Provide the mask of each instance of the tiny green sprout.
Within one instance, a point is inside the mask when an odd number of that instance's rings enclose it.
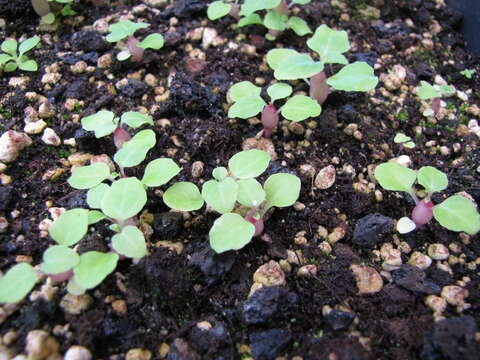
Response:
[[[157,50],[163,47],[164,43],[164,39],[162,35],[158,33],[154,33],[149,35],[141,42],[135,38],[134,33],[138,30],[149,27],[150,24],[141,22],[135,23],[129,20],[123,20],[119,22],[111,25],[108,27],[110,32],[105,39],[109,42],[117,42],[123,39],[127,38],[127,48],[121,51],[117,56],[118,60],[123,61],[128,59],[133,56],[133,59],[138,62],[142,62],[145,49],[152,49]]]
[[[32,5],[37,15],[41,17],[41,23],[52,25],[55,21],[55,14],[59,13],[63,16],[74,15],[77,13],[70,7],[74,0],[31,0]],[[50,3],[54,3],[51,6]]]
[[[472,80],[473,75],[476,71],[473,69],[465,69],[460,72],[461,76],[462,75],[466,78],[470,80],[471,78]]]
[[[441,98],[455,93],[455,87],[447,85],[434,86],[425,81],[421,81],[419,87],[417,87],[417,91],[418,95],[421,100],[431,100],[431,108],[426,110],[423,114],[425,116],[434,116],[440,111],[441,105]]]
[[[293,90],[289,84],[283,83],[277,83],[270,85],[267,89],[267,93],[270,98],[270,104],[267,104],[260,95],[262,89],[248,81],[244,81],[235,84],[230,88],[227,94],[227,99],[235,103],[230,107],[228,115],[231,119],[236,117],[244,119],[250,118],[258,115],[261,111],[261,121],[264,129],[262,134],[267,138],[271,137],[272,131],[278,126],[280,112],[284,118],[296,122],[305,120],[311,117],[319,116],[321,112],[321,107],[317,102],[310,98],[302,95],[298,95],[288,98],[292,94]],[[285,103],[277,110],[273,102],[287,98]]]
[[[207,205],[222,215],[214,223],[209,233],[211,248],[218,253],[240,249],[250,242],[253,237],[261,235],[264,228],[263,216],[271,207],[287,207],[293,205],[298,198],[301,185],[300,180],[297,176],[286,173],[279,173],[269,176],[263,186],[255,179],[267,169],[271,157],[264,151],[254,149],[237,153],[229,160],[228,169],[220,167],[213,170],[214,179],[204,183],[201,194]],[[243,216],[237,213],[238,203],[247,209]]]
[[[415,201],[416,205],[412,212],[412,218],[405,217],[398,220],[397,229],[400,233],[407,233],[427,224],[433,217],[444,227],[452,231],[463,232],[473,235],[480,230],[480,215],[471,201],[465,197],[457,195],[449,197],[440,204],[434,205],[431,199],[433,193],[442,191],[448,187],[448,180],[447,175],[432,166],[425,166],[420,168],[418,172],[407,168],[397,163],[391,162],[378,165],[375,170],[375,177],[379,184],[386,190],[407,192],[412,198]],[[415,181],[425,189],[426,194],[424,198],[419,200],[414,188]]]
[[[25,40],[21,42],[19,46],[16,40],[12,39],[8,39],[3,41],[1,45],[1,49],[4,53],[0,54],[0,65],[4,65],[3,69],[6,72],[14,72],[17,68],[24,71],[38,71],[38,66],[36,61],[28,58],[25,54],[26,53],[37,46],[40,41],[40,37],[35,36]]]
[[[415,147],[415,143],[412,140],[412,138],[402,133],[397,133],[394,138],[394,142],[403,146],[407,148],[412,149]]]

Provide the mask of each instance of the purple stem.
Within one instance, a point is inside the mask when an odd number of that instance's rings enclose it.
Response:
[[[229,13],[230,16],[234,17],[237,21],[240,20],[240,6],[237,4],[231,4],[231,9]]]
[[[258,236],[262,234],[264,229],[264,223],[262,218],[257,219],[253,216],[257,213],[256,209],[250,209],[247,213],[245,217],[245,219],[254,225],[255,229],[254,237]]]
[[[119,127],[114,131],[114,135],[113,137],[114,143],[117,149],[121,149],[123,145],[127,140],[128,142],[131,138],[130,134],[124,129],[120,127]]]
[[[437,97],[432,100],[432,107],[431,105],[433,112],[434,110],[434,115],[437,115],[441,108],[441,99]]]
[[[279,5],[275,8],[273,9],[276,11],[282,14],[289,16],[290,12],[289,7],[286,0],[282,0]]]
[[[133,35],[128,38],[127,42],[127,46],[129,51],[136,62],[141,62],[143,59],[144,49],[137,46],[139,42]]]
[[[266,138],[270,138],[273,130],[277,127],[279,120],[279,116],[277,110],[273,104],[264,107],[264,108],[261,115],[261,122],[264,128],[263,136]]]
[[[423,200],[420,200],[415,207],[412,212],[412,219],[415,223],[417,227],[418,228],[426,224],[432,219],[433,215],[433,209],[434,205],[433,205],[432,201],[428,200],[427,201]]]
[[[47,274],[49,278],[50,278],[55,282],[62,282],[68,280],[74,276],[73,269],[71,269],[69,270],[61,273],[55,274]]]
[[[324,71],[323,71],[315,75],[310,78],[310,88],[309,93],[310,97],[316,100],[321,106],[325,102],[330,92],[330,88],[326,81],[327,77]]]

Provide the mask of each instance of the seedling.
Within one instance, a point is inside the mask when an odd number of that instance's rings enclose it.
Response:
[[[105,39],[109,42],[117,42],[123,39],[127,38],[127,49],[120,51],[117,55],[117,59],[120,61],[128,60],[131,56],[137,62],[142,62],[145,49],[153,49],[157,50],[163,47],[164,43],[164,39],[162,35],[158,33],[154,33],[149,35],[143,40],[140,43],[133,34],[138,30],[149,27],[150,24],[141,22],[135,23],[129,20],[123,20],[119,22],[111,25],[108,27],[110,32]]]
[[[475,70],[473,69],[465,69],[460,72],[461,76],[462,75],[466,78],[470,80],[471,78],[472,80],[473,75],[475,72]]]
[[[261,112],[261,121],[264,129],[263,136],[269,139],[273,130],[277,127],[279,120],[279,113],[287,119],[295,122],[299,122],[311,117],[315,117],[321,114],[321,106],[309,97],[302,95],[295,95],[291,97],[277,110],[274,104],[275,100],[280,100],[290,96],[293,90],[289,84],[283,83],[276,83],[271,85],[266,89],[270,99],[268,106],[260,95],[262,89],[247,81],[243,81],[232,86],[229,90],[227,96],[234,103],[229,110],[228,115],[231,119],[236,117],[246,119],[255,116]]]
[[[41,22],[49,25],[55,23],[55,13],[58,13],[58,11],[64,16],[73,15],[77,13],[70,7],[74,0],[31,0],[32,5],[35,11],[41,18]],[[54,9],[58,6],[51,7],[49,3],[58,3],[62,7],[60,8]]]
[[[24,71],[38,71],[38,66],[36,61],[28,58],[25,54],[32,49],[37,46],[41,39],[37,36],[35,36],[25,40],[21,42],[19,46],[16,40],[12,39],[8,39],[2,42],[1,49],[4,53],[0,55],[0,64],[4,66],[4,72],[14,72],[17,68]]]
[[[293,0],[289,3],[285,0],[245,0],[241,6],[231,0],[219,0],[213,2],[208,6],[207,15],[210,20],[216,20],[228,15],[234,17],[238,22],[238,27],[256,24],[263,25],[269,30],[265,37],[269,40],[274,40],[283,30],[292,29],[298,36],[303,36],[312,32],[307,23],[299,17],[295,16],[290,16],[290,7],[296,4],[301,5],[308,4],[312,0]],[[263,19],[257,12],[260,11],[265,11],[266,13]]]
[[[406,134],[401,133],[397,133],[394,139],[394,142],[401,145],[406,148],[412,149],[415,147],[415,143],[413,142],[411,137],[404,135]]]
[[[349,64],[343,53],[350,49],[347,32],[330,29],[327,25],[321,25],[316,30],[313,36],[307,41],[307,45],[314,51],[318,53],[321,61],[314,61],[310,55],[299,53],[292,49],[272,49],[267,54],[267,63],[274,71],[274,77],[278,80],[291,80],[304,79],[310,86],[309,95],[321,105],[324,103],[332,89],[346,91],[358,91],[367,92],[375,88],[378,82],[378,78],[374,74],[373,68],[365,62],[357,62]],[[336,74],[328,78],[324,70],[325,64],[339,64],[346,65]]]
[[[262,174],[268,167],[270,160],[269,154],[260,150],[253,149],[235,154],[229,161],[228,168],[218,167],[213,170],[214,180],[207,181],[202,188],[202,197],[209,206],[222,215],[214,223],[209,233],[210,245],[215,252],[220,253],[231,250],[241,249],[251,241],[253,237],[261,235],[264,229],[264,216],[271,207],[287,207],[293,205],[298,200],[301,184],[300,179],[294,175],[286,173],[278,173],[270,176],[262,186],[255,178]],[[243,217],[237,213],[238,203],[244,207]]]
[[[434,86],[425,81],[421,81],[420,85],[417,89],[418,95],[421,100],[431,100],[431,108],[424,111],[423,114],[425,116],[433,116],[437,115],[441,108],[441,97],[449,95],[455,93],[455,87],[446,85]]]
[[[463,196],[455,195],[449,197],[440,204],[434,205],[431,199],[432,194],[446,189],[448,185],[448,178],[444,173],[433,167],[429,166],[421,167],[418,172],[405,167],[397,163],[389,162],[378,165],[375,170],[375,178],[384,189],[394,191],[400,191],[407,192],[412,198],[416,204],[413,210],[411,219],[407,217],[400,218],[397,224],[397,230],[401,233],[408,233],[426,224],[433,218],[434,218],[444,227],[452,231],[465,232],[472,235],[480,231],[480,215],[477,211],[475,206],[470,200]],[[424,198],[419,201],[414,188],[415,181],[425,189],[426,194]]]

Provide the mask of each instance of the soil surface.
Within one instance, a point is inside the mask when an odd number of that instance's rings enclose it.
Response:
[[[315,0],[299,8],[299,14],[313,29],[321,24],[347,31],[352,47],[346,58],[370,63],[381,80],[371,93],[333,92],[323,104],[321,116],[296,124],[282,122],[272,138],[276,155],[265,175],[289,171],[302,179],[301,195],[295,207],[276,210],[267,221],[264,235],[239,251],[216,255],[208,246],[208,232],[217,215],[204,209],[186,214],[171,213],[161,199],[161,192],[149,189],[148,212],[154,215],[148,255],[137,264],[123,259],[114,273],[82,299],[68,299],[65,284],[40,281],[32,294],[19,304],[0,307],[0,353],[7,358],[29,353],[28,336],[34,330],[45,330],[59,348],[34,359],[52,359],[79,344],[90,351],[92,359],[357,359],[477,359],[480,349],[480,275],[480,237],[447,231],[434,221],[414,232],[402,236],[393,230],[394,220],[410,215],[413,205],[406,195],[382,190],[371,178],[371,166],[408,154],[414,170],[429,164],[448,174],[449,188],[432,199],[438,204],[444,197],[463,191],[480,203],[480,163],[479,138],[468,126],[472,119],[480,119],[480,60],[467,52],[459,28],[462,16],[442,5],[443,0]],[[53,243],[39,225],[50,216],[49,207],[87,207],[84,192],[72,189],[67,183],[73,153],[114,154],[115,148],[110,138],[97,139],[80,127],[80,119],[104,108],[119,115],[127,111],[145,110],[154,117],[157,142],[144,163],[161,156],[171,157],[184,168],[176,181],[191,181],[199,185],[211,178],[211,169],[223,165],[262,129],[258,121],[227,118],[226,92],[233,83],[248,80],[263,86],[273,81],[272,71],[265,66],[264,55],[274,47],[290,47],[307,53],[306,40],[287,30],[274,41],[264,40],[265,28],[253,25],[239,30],[230,16],[213,22],[206,18],[207,0],[153,1],[111,1],[110,6],[97,7],[83,0],[72,5],[77,15],[62,18],[56,29],[43,32],[28,0],[0,1],[3,37],[42,36],[41,46],[29,53],[40,64],[38,73],[4,73],[0,80],[0,135],[9,130],[23,131],[30,106],[62,140],[58,147],[44,142],[41,134],[31,136],[32,142],[3,172],[0,188],[0,214],[9,224],[0,237],[0,269],[3,273],[20,260],[40,264],[43,251]],[[136,33],[140,39],[154,31],[165,35],[166,45],[158,51],[147,50],[143,63],[115,60],[119,49],[104,40],[107,25],[123,17],[152,24]],[[458,93],[446,99],[438,118],[426,118],[415,90],[421,80],[454,85]],[[263,287],[249,296],[255,271],[272,260],[286,279],[280,286]],[[79,252],[96,249],[106,250],[111,231],[97,223],[79,245]],[[363,294],[351,266],[363,265],[384,281],[372,294]],[[331,164],[337,172],[333,186],[322,190],[314,186],[317,173]],[[430,259],[428,249],[431,244],[445,244],[450,256],[441,260]],[[392,141],[399,131],[411,137],[417,146],[410,150]],[[385,266],[385,254],[399,250],[401,261],[394,269]],[[67,303],[88,302],[78,315]],[[191,166],[201,161],[204,173],[197,177]],[[454,300],[447,294],[453,285],[462,291]],[[129,176],[144,174],[141,166],[128,171]],[[465,69],[475,70],[471,80],[459,73]],[[306,84],[296,82],[295,91],[308,91]],[[214,29],[218,36],[209,42],[205,34]],[[47,103],[52,114],[40,112],[41,103]],[[326,66],[327,76],[338,71],[338,66]],[[99,64],[110,54],[111,62]]]

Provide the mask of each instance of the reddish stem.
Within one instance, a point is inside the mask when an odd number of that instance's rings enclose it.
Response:
[[[440,111],[441,107],[441,99],[437,97],[432,100],[432,106],[431,106],[433,111],[435,115]]]
[[[237,4],[231,4],[231,9],[229,13],[230,16],[234,17],[237,21],[240,20],[240,6]]]
[[[72,269],[69,270],[61,273],[55,274],[46,274],[55,282],[61,282],[66,281],[73,277],[74,274]]]
[[[127,46],[130,53],[136,62],[141,62],[143,59],[144,49],[137,46],[139,42],[134,36],[130,36],[127,41]]]
[[[254,225],[255,229],[254,237],[258,236],[262,234],[264,229],[264,223],[262,218],[257,219],[253,216],[258,212],[254,209],[250,209],[247,213],[245,217],[245,219]]]
[[[288,16],[290,13],[290,11],[286,0],[282,0],[279,5],[275,8],[273,9],[276,11],[280,13]]]
[[[264,107],[264,108],[261,115],[261,122],[264,128],[264,131],[263,136],[266,138],[270,138],[273,130],[277,127],[279,120],[279,116],[277,110],[273,104],[272,104]]]
[[[118,127],[114,132],[114,137],[113,135],[114,143],[117,149],[120,149],[127,140],[128,142],[131,138],[130,134],[124,129],[120,127]]]
[[[326,81],[326,75],[323,71],[315,75],[310,78],[310,88],[309,93],[310,97],[316,100],[321,106],[325,102],[330,92],[330,88]]]
[[[428,200],[429,201],[422,200],[420,201],[419,201],[415,207],[412,212],[412,219],[415,223],[417,227],[418,228],[426,224],[432,219],[433,215],[433,205],[432,201]]]

